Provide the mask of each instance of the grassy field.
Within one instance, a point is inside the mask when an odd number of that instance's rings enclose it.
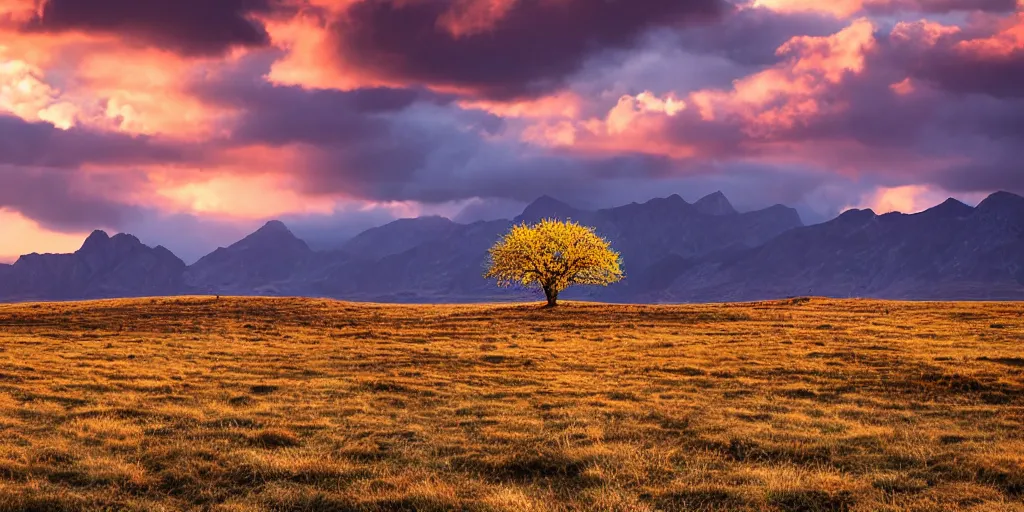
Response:
[[[81,303],[0,305],[0,511],[154,510],[269,511],[439,510],[541,511],[546,510],[839,510],[1024,510],[1024,304],[916,303],[806,299],[740,305],[614,306],[570,303],[551,311],[533,305],[386,306],[299,299],[171,298]]]

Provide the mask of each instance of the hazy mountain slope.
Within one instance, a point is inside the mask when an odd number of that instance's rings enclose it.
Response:
[[[893,213],[879,216],[870,210],[851,210],[826,223],[788,231],[759,247],[715,261],[706,261],[683,274],[671,285],[669,296],[677,300],[740,300],[797,295],[853,296],[928,299],[953,298],[972,299],[1024,297],[1024,198],[1010,194],[995,194],[974,209],[952,200],[916,215]]]
[[[695,202],[694,206],[697,211],[709,215],[729,215],[738,213],[722,192],[718,191],[702,198]]]
[[[413,301],[468,300],[501,295],[483,276],[487,249],[512,225],[508,221],[500,220],[459,226],[447,235],[421,244],[404,252],[387,256],[376,261],[361,264],[353,268],[341,269],[322,284],[322,290],[332,295],[364,297],[376,300]]]
[[[627,267],[639,270],[669,255],[677,255],[690,258],[736,246],[752,247],[763,243],[785,231],[802,225],[797,211],[781,206],[747,213],[712,215],[701,212],[694,206],[675,195],[662,199],[654,199],[643,204],[633,204],[596,212],[593,224],[599,233],[607,237],[622,254]]]
[[[278,221],[271,221],[252,234],[226,248],[219,248],[190,266],[185,274],[186,284],[201,292],[232,294],[266,293],[270,294],[287,293],[292,287],[290,282],[299,270],[304,268],[309,258],[313,257],[314,253],[305,242],[296,237],[284,224]]]
[[[421,244],[446,237],[458,230],[461,226],[446,218],[437,216],[430,216],[410,219],[401,219],[379,227],[370,229],[363,232],[342,245],[341,250],[363,259],[373,260],[407,251]]]

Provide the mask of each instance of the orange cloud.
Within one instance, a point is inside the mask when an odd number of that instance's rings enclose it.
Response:
[[[916,88],[912,79],[909,77],[899,82],[890,85],[890,89],[897,94],[902,95],[908,95],[914,92]]]
[[[331,53],[330,47],[333,36],[322,18],[309,13],[301,13],[294,18],[285,20],[269,19],[265,21],[266,28],[273,44],[287,52],[284,57],[274,62],[266,78],[273,84],[300,86],[310,88],[351,90],[370,82],[363,77],[346,73],[338,69],[338,65]]]
[[[218,120],[232,113],[212,108],[193,97],[186,91],[191,80],[198,80],[216,68],[207,61],[188,60],[169,52],[124,45],[108,36],[18,34],[0,31],[0,109],[31,121],[46,121],[64,129],[81,124],[104,130],[116,130],[134,134],[161,134],[176,137],[204,138],[215,135]],[[60,88],[51,84],[50,75],[64,77]],[[228,56],[227,63],[238,56]]]
[[[121,49],[116,51],[99,51],[86,54],[78,64],[77,82],[82,88],[82,95],[105,107],[91,119],[95,125],[112,125],[121,131],[136,134],[161,134],[182,138],[203,138],[215,135],[217,121],[231,113],[204,104],[186,91],[190,79],[204,72],[203,64],[189,61],[170,53],[157,50],[138,49],[132,50]],[[132,69],[131,73],[125,73],[124,69]]]
[[[43,3],[36,0],[0,0],[0,22],[7,21],[17,23],[28,21],[42,10]]]
[[[677,123],[694,123],[692,130],[698,134],[701,122],[716,122],[736,125],[748,136],[759,140],[764,149],[776,133],[787,130],[821,115],[840,112],[847,107],[843,102],[821,99],[849,76],[864,72],[866,55],[876,47],[873,24],[868,19],[859,19],[834,35],[823,37],[796,37],[779,47],[778,54],[788,58],[778,65],[734,81],[732,89],[709,89],[691,92],[684,99],[671,94],[660,97],[648,92],[633,96],[623,96],[604,118],[574,122],[571,127],[564,124],[547,124],[523,134],[529,141],[552,146],[571,146],[578,151],[637,152],[683,158],[717,153],[729,143],[707,139],[698,143],[678,139]],[[688,110],[689,114],[679,121],[672,120]],[[781,151],[792,154],[793,147]]]
[[[670,94],[663,99],[648,91],[640,94],[635,97],[629,96],[622,96],[614,108],[610,111],[606,120],[606,128],[609,134],[620,134],[629,130],[646,114],[662,114],[669,117],[673,117],[687,108],[686,103],[676,98],[674,94]]]
[[[920,46],[934,46],[944,38],[955,35],[961,32],[961,27],[945,25],[940,23],[927,20],[920,20],[912,22],[898,22],[894,27],[890,33],[890,38],[895,41],[904,44],[908,44]]]
[[[574,119],[579,117],[583,102],[582,98],[573,92],[565,91],[556,94],[535,99],[506,102],[480,101],[461,100],[457,104],[464,109],[480,109],[501,117],[524,118],[567,118]]]
[[[1006,58],[1024,49],[1024,12],[1019,12],[1003,24],[1000,31],[990,37],[972,40],[962,41],[957,44],[957,48],[986,58]],[[1024,9],[1023,4],[1020,9]]]
[[[838,33],[825,37],[795,37],[780,47],[777,52],[781,56],[789,56],[789,60],[777,66],[735,81],[732,91],[714,90],[697,91],[691,95],[691,101],[697,106],[704,120],[731,118],[741,119],[746,125],[748,134],[759,136],[767,135],[780,128],[787,129],[804,119],[826,112],[836,112],[846,107],[840,103],[823,103],[818,99],[830,86],[840,83],[848,73],[857,74],[864,70],[866,54],[875,48],[874,25],[868,19],[858,19]]]
[[[700,152],[696,147],[670,140],[666,136],[670,120],[686,110],[689,105],[672,93],[661,97],[646,91],[635,96],[623,95],[604,119],[592,119],[577,123],[575,140],[572,145],[575,150],[590,153],[603,153],[636,152],[676,158],[687,158],[695,156]]]
[[[73,104],[61,100],[59,91],[46,82],[43,70],[25,61],[5,58],[4,48],[0,46],[0,112],[5,111],[29,121],[46,121],[61,129],[68,129],[76,124],[78,110]]]
[[[166,211],[206,214],[239,219],[261,219],[295,213],[332,213],[339,197],[327,196],[312,197],[300,191],[291,171],[308,167],[307,148],[297,146],[277,147],[252,146],[223,151],[206,169],[170,167],[150,167],[146,169],[150,189],[137,199],[141,204],[156,205]]]
[[[929,185],[907,185],[894,187],[880,187],[864,195],[858,203],[844,208],[844,210],[853,208],[862,209],[871,209],[877,214],[896,212],[908,214],[918,213],[941,203],[949,197],[948,192]],[[969,201],[977,202],[985,197],[985,193],[961,193],[960,196]]]
[[[334,201],[312,199],[297,193],[284,176],[269,174],[243,176],[228,174],[220,174],[207,180],[187,182],[181,185],[159,189],[159,194],[170,201],[174,209],[191,213],[208,214],[244,219],[259,219],[297,213],[331,213],[334,208]]]
[[[815,12],[827,14],[840,18],[847,18],[859,12],[863,9],[866,2],[861,0],[755,0],[752,7],[759,7],[785,13],[808,12]]]
[[[561,121],[542,121],[527,127],[523,131],[521,136],[522,140],[536,145],[556,147],[561,146],[571,146],[575,145],[577,138],[577,129],[573,122],[566,120]]]
[[[518,0],[456,0],[448,12],[441,16],[437,21],[438,25],[446,30],[454,37],[458,38],[483,32],[491,28],[499,21],[514,7]]]
[[[903,10],[909,12],[922,11],[930,7],[940,10],[944,8],[950,10],[969,10],[972,6],[966,1],[959,4],[955,2],[933,2],[930,6],[928,0],[754,0],[750,7],[759,8],[764,8],[783,13],[817,13],[829,15],[841,19],[848,19],[867,11],[888,12]],[[977,7],[983,10],[983,5]]]

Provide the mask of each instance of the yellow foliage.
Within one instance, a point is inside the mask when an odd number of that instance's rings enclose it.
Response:
[[[610,248],[609,242],[597,235],[592,228],[574,222],[545,219],[534,225],[521,224],[516,226],[489,250],[490,264],[485,277],[496,279],[499,286],[510,286],[537,287],[544,291],[550,306],[555,306],[559,292],[573,285],[597,285],[604,286],[621,280],[624,276],[620,255]]]

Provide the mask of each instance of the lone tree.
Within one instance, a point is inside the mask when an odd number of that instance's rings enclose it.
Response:
[[[547,307],[556,307],[559,292],[573,285],[597,285],[604,286],[619,281],[624,277],[620,255],[610,248],[609,242],[597,235],[592,228],[570,221],[564,222],[556,220],[545,219],[534,225],[521,224],[516,226],[489,250],[489,269],[484,277],[496,279],[500,287],[518,286],[542,288],[547,300]]]

